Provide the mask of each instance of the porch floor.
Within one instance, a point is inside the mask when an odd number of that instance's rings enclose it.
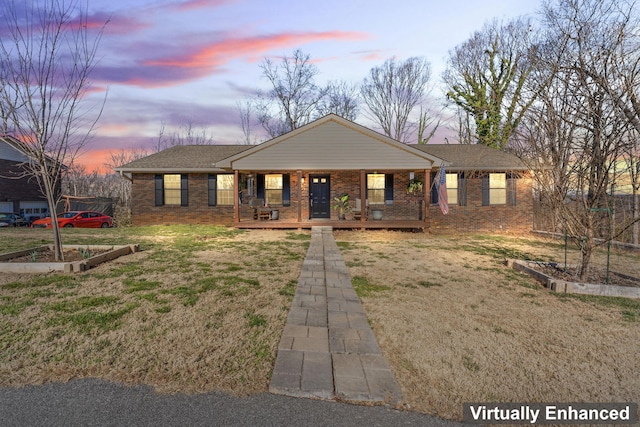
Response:
[[[426,222],[417,220],[370,220],[363,222],[355,220],[345,220],[314,219],[310,220],[303,220],[302,222],[292,221],[270,220],[246,220],[234,223],[234,227],[242,229],[309,229],[316,226],[329,226],[335,229],[398,229],[417,230],[424,231],[428,230],[428,226]]]

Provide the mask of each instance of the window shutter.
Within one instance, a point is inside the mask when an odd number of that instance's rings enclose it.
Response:
[[[211,206],[216,206],[217,204],[217,175],[211,173],[208,177],[208,205]]]
[[[392,174],[385,174],[385,204],[390,205],[394,204],[393,203],[394,197],[394,175]]]
[[[265,175],[263,174],[257,174],[256,181],[256,197],[259,199],[264,199],[265,197]]]
[[[282,179],[283,177],[283,185],[282,196],[283,206],[289,206],[291,205],[290,200],[290,174],[283,174]]]
[[[507,186],[507,204],[512,206],[516,206],[517,202],[516,191],[517,182],[516,178],[514,174],[507,174],[506,184]]]
[[[487,174],[482,177],[482,206],[486,206],[490,205],[490,186],[489,175]]]
[[[182,174],[181,177],[181,206],[188,206],[188,175],[186,174]]]
[[[431,187],[431,203],[433,204],[437,204],[438,202],[437,184],[435,180],[437,174],[433,172],[431,174],[431,181],[430,179]]]
[[[461,206],[466,206],[467,204],[467,181],[463,172],[458,175],[458,205]]]
[[[155,206],[162,206],[164,203],[163,175],[158,174],[154,176],[155,186]]]

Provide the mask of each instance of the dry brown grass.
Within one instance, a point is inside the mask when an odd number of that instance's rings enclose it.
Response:
[[[389,289],[371,293],[362,300],[376,336],[400,383],[407,401],[416,410],[448,418],[461,419],[463,402],[640,401],[640,305],[627,309],[598,298],[582,300],[550,293],[531,279],[502,265],[503,256],[519,255],[544,260],[553,259],[563,261],[562,245],[558,242],[535,239],[500,237],[495,238],[465,236],[452,238],[384,232],[371,233],[337,232],[336,238],[353,276],[362,276],[375,285],[387,285]],[[640,275],[639,256],[617,252],[612,258],[615,270]],[[601,264],[606,261],[600,252],[596,261]]]
[[[220,236],[215,229],[200,229],[190,235],[167,228],[129,238],[142,244],[143,251],[75,276],[53,275],[30,276],[9,274],[0,278],[0,386],[13,386],[91,376],[132,384],[141,383],[152,385],[162,392],[198,392],[221,390],[237,394],[266,391],[290,301],[287,291],[298,277],[307,246],[306,236],[295,233],[254,231],[241,234]],[[78,232],[66,241],[91,235]]]

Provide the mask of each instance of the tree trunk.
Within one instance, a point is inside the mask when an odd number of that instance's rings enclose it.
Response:
[[[590,271],[590,266],[591,258],[593,251],[595,247],[595,243],[592,226],[590,226],[586,231],[585,236],[585,240],[581,246],[581,250],[582,260],[579,272],[579,277],[582,282],[586,281]],[[588,220],[591,222],[591,219]]]
[[[56,210],[57,204],[54,185],[48,177],[44,179],[44,184],[45,194],[49,208],[53,233],[53,244],[55,259],[57,261],[64,261],[64,254],[62,244],[61,234],[58,222],[57,221],[57,212]]]
[[[634,221],[632,229],[632,244],[639,244],[640,224],[640,220],[639,216],[640,212],[640,197],[637,192],[637,188],[633,185],[633,191],[632,195],[633,199],[633,221]]]

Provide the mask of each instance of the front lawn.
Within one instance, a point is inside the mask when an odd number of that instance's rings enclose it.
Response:
[[[64,244],[113,244],[140,243],[141,252],[121,258],[86,272],[72,275],[59,274],[31,275],[6,274],[0,277],[0,385],[7,386],[65,380],[75,377],[94,376],[129,384],[140,383],[149,384],[164,392],[196,392],[222,390],[238,394],[267,390],[279,340],[290,305],[292,284],[296,283],[309,241],[309,233],[275,232],[244,232],[221,227],[193,226],[171,226],[89,230],[63,229]],[[28,248],[49,242],[50,230],[0,230],[4,251]]]
[[[89,376],[131,384],[148,384],[163,392],[201,392],[219,390],[235,394],[267,391],[276,351],[310,239],[309,232],[261,230],[241,231],[220,227],[196,226],[167,226],[95,230],[63,229],[64,244],[141,244],[141,251],[80,274],[8,275],[0,276],[0,386],[15,386]],[[562,242],[539,239],[481,235],[452,237],[381,231],[352,232],[338,231],[334,233],[376,337],[401,386],[409,408],[453,419],[461,419],[463,402],[569,402],[640,401],[640,300],[577,296],[551,293],[529,277],[503,266],[504,257],[562,261]],[[0,240],[10,251],[49,243],[49,230],[0,230]],[[640,276],[640,255],[616,251],[612,257],[613,269]],[[596,262],[602,264],[606,254],[598,252]],[[577,253],[571,250],[569,261],[576,259]]]
[[[563,242],[538,239],[501,236],[427,236],[387,232],[335,232],[336,237],[376,337],[403,390],[407,403],[416,410],[448,418],[461,419],[463,402],[639,402],[640,395],[640,300],[551,293],[528,276],[503,266],[504,258],[512,258],[563,261]],[[613,269],[640,277],[640,255],[616,251],[612,255]],[[603,266],[606,262],[606,252],[598,251],[594,261]],[[568,261],[575,262],[579,254],[571,249]]]

